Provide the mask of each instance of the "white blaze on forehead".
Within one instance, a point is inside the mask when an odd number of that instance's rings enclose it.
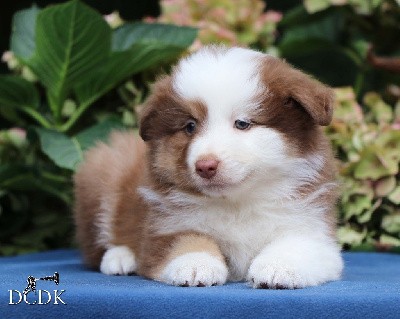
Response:
[[[182,97],[189,100],[198,99],[204,102],[210,110],[216,108],[222,110],[232,111],[237,108],[253,109],[258,106],[254,104],[254,98],[266,90],[261,83],[259,73],[260,61],[264,54],[247,49],[239,48],[234,48],[228,49],[221,47],[213,47],[203,49],[183,60],[179,64],[174,75],[174,90]]]

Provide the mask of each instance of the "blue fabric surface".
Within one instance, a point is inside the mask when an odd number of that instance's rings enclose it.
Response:
[[[225,286],[202,288],[173,287],[136,276],[107,276],[87,269],[82,265],[78,251],[67,250],[41,253],[8,258],[0,258],[0,318],[144,318],[309,318],[400,318],[400,255],[379,253],[345,253],[345,272],[342,280],[315,287],[297,290],[255,290],[243,283],[229,283]],[[40,277],[51,275],[56,271],[60,274],[60,282],[57,287],[52,281],[37,281],[36,289],[52,291],[56,289],[65,291],[60,297],[66,304],[53,305],[53,300],[47,305],[29,305],[22,302],[16,305],[9,305],[9,290],[15,289],[22,292],[26,286],[26,280],[29,275]],[[28,296],[28,301],[33,302],[37,296],[31,292]],[[18,297],[14,291],[14,302],[18,302]]]

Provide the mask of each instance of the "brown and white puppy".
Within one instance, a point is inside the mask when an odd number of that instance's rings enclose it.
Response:
[[[144,142],[132,133],[113,133],[109,144],[99,144],[88,152],[75,177],[75,215],[78,238],[86,263],[109,275],[136,273],[168,284],[187,286],[207,286],[224,283],[228,280],[248,280],[255,288],[298,288],[316,285],[340,278],[343,264],[335,238],[334,204],[336,199],[333,158],[330,147],[320,127],[331,122],[333,98],[331,89],[274,57],[243,48],[207,47],[181,61],[170,75],[159,80],[147,102],[141,117],[140,134]]]

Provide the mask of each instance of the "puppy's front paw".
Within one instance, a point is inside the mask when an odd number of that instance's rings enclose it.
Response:
[[[110,275],[127,275],[135,272],[136,268],[136,263],[135,256],[131,249],[126,246],[116,246],[109,249],[104,253],[100,266],[100,271],[105,274]]]
[[[188,253],[177,257],[168,263],[162,272],[159,280],[177,286],[197,286],[199,287],[217,285],[221,285],[225,283],[227,278],[228,272],[227,266],[219,259],[205,252],[196,252],[194,253]]]
[[[315,286],[330,281],[339,279],[343,266],[343,262],[338,248],[334,242],[330,240],[324,241],[320,240],[310,239],[303,237],[288,237],[267,246],[253,261],[248,271],[247,279],[252,284],[254,288],[286,289],[304,288],[310,286]]]
[[[306,276],[298,269],[295,266],[281,262],[272,262],[260,256],[254,260],[249,269],[247,277],[247,280],[252,284],[253,288],[274,289],[292,289],[301,288],[315,284],[311,281],[307,280]]]

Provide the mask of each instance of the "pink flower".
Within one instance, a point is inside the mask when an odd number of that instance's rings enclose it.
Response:
[[[282,13],[277,11],[269,10],[264,14],[265,20],[265,21],[270,22],[277,23],[281,21],[282,17]]]
[[[25,130],[21,128],[16,127],[14,128],[9,129],[9,133],[14,135],[22,139],[25,139],[26,137],[26,132]]]
[[[2,56],[1,60],[3,60],[1,61],[7,63],[9,62],[15,58],[14,53],[11,51],[5,51]]]

